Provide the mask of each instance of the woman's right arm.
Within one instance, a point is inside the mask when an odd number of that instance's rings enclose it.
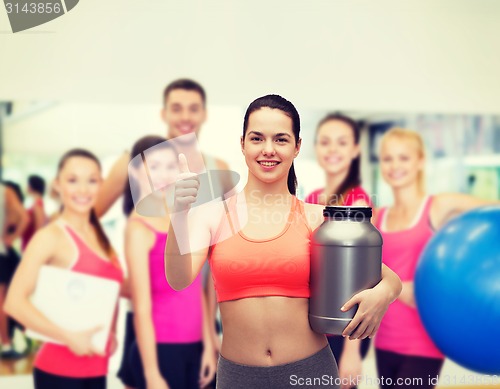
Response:
[[[35,288],[38,276],[41,266],[49,263],[54,254],[54,247],[57,247],[60,240],[59,234],[52,229],[55,228],[50,226],[42,229],[33,236],[25,251],[19,266],[10,285],[6,300],[4,307],[5,312],[28,328],[40,333],[67,345],[77,355],[91,355],[95,353],[93,349],[91,340],[94,333],[98,331],[98,328],[80,332],[74,332],[66,330],[58,326],[48,319],[31,303],[30,298]]]
[[[121,284],[120,291],[120,297],[128,299],[131,299],[131,283],[130,278],[128,275],[123,281]]]
[[[165,275],[168,282],[173,289],[178,291],[187,287],[193,282],[200,271],[207,257],[211,237],[209,227],[201,220],[195,220],[196,218],[193,214],[189,215],[185,214],[176,214],[171,217],[171,224],[169,229],[165,253]],[[201,239],[206,242],[206,247],[192,252],[189,247],[194,240],[194,235],[198,236],[197,243]]]
[[[490,201],[492,200],[484,200],[470,195],[459,193],[444,193],[435,195],[432,201],[430,212],[430,220],[434,228],[438,230],[444,226],[451,219],[463,213],[479,207],[490,205],[500,205],[498,200]]]
[[[152,317],[152,309],[150,283],[149,262],[149,252],[154,242],[154,237],[150,231],[136,221],[129,221],[126,228],[125,239],[125,255],[128,268],[132,295],[132,299],[134,315],[134,325],[136,332],[138,346],[140,353],[145,376],[148,387],[161,387],[168,388],[167,384],[161,374],[158,363],[155,332]]]
[[[402,291],[398,299],[402,302],[410,307],[415,308],[417,307],[416,304],[414,292],[414,282],[412,281],[404,281],[406,282],[402,282]]]
[[[211,210],[210,204],[190,209],[192,204],[196,201],[199,187],[199,180],[197,174],[189,172],[185,155],[179,154],[179,161],[180,173],[175,184],[175,195],[173,212],[170,217],[170,223],[165,252],[165,275],[168,282],[174,290],[182,290],[192,283],[200,271],[207,256],[211,240],[210,222],[217,216]]]

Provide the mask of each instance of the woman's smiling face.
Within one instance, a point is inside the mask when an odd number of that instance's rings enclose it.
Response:
[[[67,159],[59,172],[54,184],[63,205],[65,209],[80,213],[85,213],[90,212],[96,202],[98,193],[102,182],[101,171],[99,165],[92,159],[80,156],[74,156]]]
[[[317,131],[315,147],[316,154],[319,165],[328,173],[332,174],[336,174],[344,172],[348,170],[353,160],[359,156],[360,150],[359,146],[356,142],[353,129],[345,122],[338,120],[329,120],[322,124]]]
[[[298,155],[300,148],[300,140],[296,140],[294,135],[292,119],[281,110],[264,107],[252,112],[249,117],[247,129],[245,135],[241,140],[241,146],[249,172],[259,180],[268,183],[275,182],[283,178],[287,179],[289,171],[294,159]]]

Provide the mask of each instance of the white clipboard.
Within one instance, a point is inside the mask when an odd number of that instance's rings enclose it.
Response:
[[[103,328],[95,333],[92,339],[92,344],[97,351],[104,353],[106,348],[117,304],[120,286],[118,282],[48,265],[43,265],[40,270],[35,290],[31,298],[31,303],[51,321],[60,327],[72,331],[81,331],[98,327]],[[60,342],[27,328],[27,336],[47,342],[60,344]]]

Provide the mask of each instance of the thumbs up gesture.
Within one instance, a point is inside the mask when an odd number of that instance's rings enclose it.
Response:
[[[195,202],[198,194],[199,184],[199,179],[197,174],[189,171],[187,160],[184,154],[180,153],[179,156],[179,165],[180,173],[177,178],[175,185],[175,191],[174,208],[175,212],[189,211],[191,204]]]

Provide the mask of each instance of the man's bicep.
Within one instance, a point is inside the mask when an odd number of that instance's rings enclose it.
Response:
[[[112,206],[118,198],[122,195],[126,185],[128,184],[128,166],[129,158],[128,154],[123,154],[115,163],[107,177],[104,180],[100,189],[97,201],[95,207],[96,213],[98,217],[102,217]]]

